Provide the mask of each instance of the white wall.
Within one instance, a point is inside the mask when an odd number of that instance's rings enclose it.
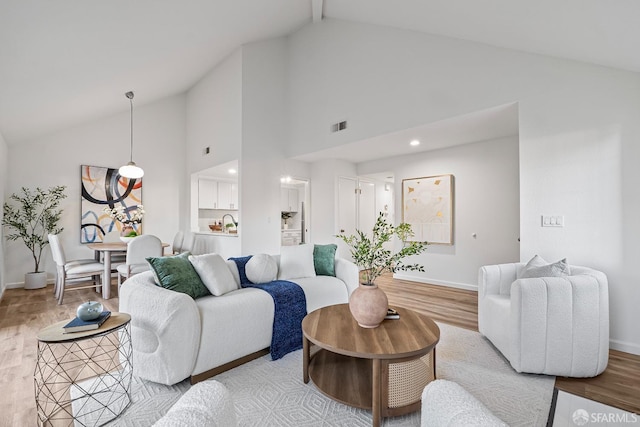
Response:
[[[281,237],[280,224],[280,177],[284,158],[283,147],[286,136],[285,125],[286,105],[285,94],[285,69],[286,47],[285,40],[281,38],[243,46],[242,89],[242,150],[239,170],[241,242],[242,251],[244,255],[260,253],[279,253]]]
[[[6,143],[2,134],[0,132],[0,200],[3,204],[6,199],[8,183],[8,167],[9,163],[8,154],[8,148]],[[0,299],[2,296],[6,286],[5,282],[6,278],[5,260],[5,253],[4,246],[5,248],[4,227],[0,227]],[[0,210],[0,221],[2,220],[3,214],[3,210]]]
[[[242,50],[238,49],[212,70],[199,82],[187,92],[186,99],[187,170],[189,174],[238,159],[240,155],[242,133]],[[208,146],[212,149],[209,155],[203,155],[203,149]]]
[[[639,193],[633,189],[640,180],[640,173],[631,159],[637,159],[640,132],[636,119],[640,95],[638,74],[570,61],[496,48],[464,41],[371,25],[328,20],[305,27],[289,39],[289,68],[290,154],[301,154],[512,102],[519,102],[520,140],[520,184],[521,260],[527,260],[534,252],[552,260],[565,255],[570,263],[589,265],[603,270],[609,276],[611,308],[611,336],[614,347],[640,354],[640,330],[632,323],[640,298],[640,272],[633,264],[637,258],[640,227],[635,219],[640,212]],[[565,215],[567,226],[561,229],[541,229],[539,216],[543,213]],[[349,120],[349,131],[330,135],[328,126],[337,118]]]
[[[186,170],[189,175],[222,164],[239,159],[241,150],[242,136],[242,54],[240,48],[213,69],[186,93]],[[185,187],[181,193],[181,216],[180,229],[185,230],[198,230],[197,212],[198,208],[197,188],[193,188],[192,182],[198,183],[194,175],[186,180]],[[205,146],[210,148],[210,154],[204,155]]]
[[[129,157],[130,126],[129,111],[52,135],[9,147],[9,194],[17,191],[23,186],[34,188],[38,186],[46,188],[53,185],[67,185],[67,198],[62,201],[61,207],[64,211],[61,224],[64,228],[62,241],[68,258],[91,257],[92,253],[80,244],[80,166],[84,164],[116,168],[128,161]],[[185,96],[180,95],[142,106],[134,106],[134,160],[144,170],[142,199],[145,206],[144,233],[158,235],[162,241],[170,243],[178,228],[180,192],[186,179],[185,162]],[[8,242],[6,252],[7,280],[9,284],[22,284],[24,272],[33,270],[28,251],[21,242]],[[45,267],[52,276],[55,270],[50,253],[47,249]]]
[[[454,245],[429,245],[425,253],[411,258],[409,262],[417,262],[425,267],[426,272],[398,272],[395,277],[420,282],[447,285],[476,290],[478,269],[483,265],[519,261],[520,249],[518,243],[519,231],[519,195],[518,136],[496,139],[437,150],[358,164],[358,173],[365,174],[381,171],[392,170],[395,178],[395,216],[398,224],[402,219],[402,179],[447,174],[454,174]]]

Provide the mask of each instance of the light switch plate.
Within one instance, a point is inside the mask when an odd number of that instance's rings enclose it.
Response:
[[[544,227],[564,227],[564,216],[560,215],[541,215],[541,226]]]

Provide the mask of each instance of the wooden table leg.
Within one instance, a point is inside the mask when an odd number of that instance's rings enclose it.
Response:
[[[373,427],[379,427],[381,423],[381,360],[376,358],[372,360],[372,405],[372,409]]]
[[[102,295],[104,299],[110,299],[111,271],[111,251],[104,251],[104,269],[102,285]]]
[[[310,351],[310,345],[309,340],[305,337],[303,335],[303,381],[306,385],[309,381],[309,371]]]

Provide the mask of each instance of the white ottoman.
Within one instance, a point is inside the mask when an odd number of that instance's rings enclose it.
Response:
[[[235,413],[234,405],[229,392],[225,386],[219,382],[214,380],[208,380],[199,383],[191,387],[169,410],[166,415],[157,422],[153,427],[192,427],[196,426],[219,427],[232,427],[237,426],[237,421]]]
[[[470,427],[490,427],[495,426],[508,427],[508,425],[492,414],[490,410],[457,383],[445,380],[436,380],[429,383],[423,390],[422,397],[421,427],[463,426]]]

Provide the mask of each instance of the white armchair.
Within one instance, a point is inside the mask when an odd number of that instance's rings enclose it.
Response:
[[[593,377],[603,372],[608,363],[609,329],[608,281],[604,273],[586,267],[570,266],[571,275],[562,277],[518,278],[520,270],[524,268],[524,263],[482,266],[479,271],[478,290],[478,323],[480,333],[490,340],[494,345],[509,361],[516,371],[570,377]]]

